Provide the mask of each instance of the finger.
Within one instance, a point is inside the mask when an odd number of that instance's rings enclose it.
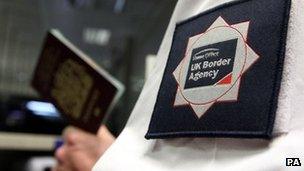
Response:
[[[54,167],[53,166],[52,171],[72,171],[72,170],[68,168],[63,165],[58,165]]]
[[[66,144],[69,145],[81,144],[85,143],[88,139],[91,139],[95,137],[97,135],[90,134],[92,133],[85,132],[77,128],[73,127],[68,127],[68,128],[64,130],[63,137]]]
[[[97,135],[99,137],[103,137],[106,133],[107,135],[109,131],[108,130],[106,126],[105,125],[101,125],[98,130]]]
[[[74,171],[91,171],[92,168],[96,162],[98,158],[93,157],[87,154],[83,151],[74,151],[71,153],[70,160],[70,168]]]
[[[76,141],[77,143],[77,135],[79,131],[77,128],[70,126],[66,128],[65,128],[63,132],[63,139],[66,144],[71,145],[73,145]]]
[[[115,141],[115,137],[113,135],[107,128],[105,125],[103,125],[99,128],[98,132],[97,137],[98,138],[100,142],[102,142],[103,147],[106,149],[111,146],[111,144]]]
[[[66,161],[67,155],[67,147],[65,144],[59,148],[55,151],[55,156],[57,160],[60,164],[63,163],[64,163],[65,159]]]
[[[57,160],[57,165],[53,168],[51,169],[54,171],[74,171],[72,163],[73,154],[71,152],[68,146],[64,145],[56,150],[55,155],[55,156]]]

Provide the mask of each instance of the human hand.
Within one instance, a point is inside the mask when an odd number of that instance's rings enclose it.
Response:
[[[63,134],[64,144],[59,148],[55,151],[55,156],[58,162],[55,168],[53,168],[53,171],[91,171],[91,170],[95,163],[99,158],[111,145],[115,141],[114,137],[103,124],[99,129],[97,135],[85,132],[77,128],[69,127],[65,130]]]

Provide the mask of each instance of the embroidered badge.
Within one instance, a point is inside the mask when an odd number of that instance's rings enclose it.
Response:
[[[178,84],[174,106],[185,105],[190,105],[196,115],[200,118],[214,103],[232,101],[237,101],[239,89],[242,75],[248,70],[250,66],[254,64],[259,57],[247,43],[247,37],[248,29],[250,25],[250,21],[233,24],[228,24],[222,17],[218,17],[208,29],[199,34],[189,38],[185,56],[173,73],[175,79]]]
[[[291,0],[236,0],[203,12],[184,21],[177,23],[174,32],[171,46],[154,107],[146,138],[212,137],[262,138],[271,138],[277,108],[284,62],[286,41],[290,9]]]

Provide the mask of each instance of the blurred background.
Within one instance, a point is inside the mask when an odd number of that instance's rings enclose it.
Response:
[[[46,170],[55,163],[52,157],[54,150],[54,143],[66,125],[65,121],[61,118],[57,111],[50,103],[43,101],[31,87],[30,83],[35,66],[41,50],[44,37],[49,29],[56,28],[75,45],[87,54],[96,62],[124,84],[126,88],[123,96],[113,111],[107,125],[114,135],[118,135],[122,129],[136,101],[145,81],[146,76],[153,66],[154,60],[175,5],[176,0],[25,0],[0,0],[0,132],[0,171],[21,170],[39,171]]]

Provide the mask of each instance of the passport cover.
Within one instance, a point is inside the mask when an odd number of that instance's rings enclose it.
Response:
[[[47,34],[33,78],[32,83],[33,88],[45,99],[53,103],[65,119],[67,119],[70,124],[76,126],[89,132],[96,133],[105,117],[111,110],[121,95],[124,89],[123,85],[95,63],[86,55],[71,43],[58,31],[53,29]]]

